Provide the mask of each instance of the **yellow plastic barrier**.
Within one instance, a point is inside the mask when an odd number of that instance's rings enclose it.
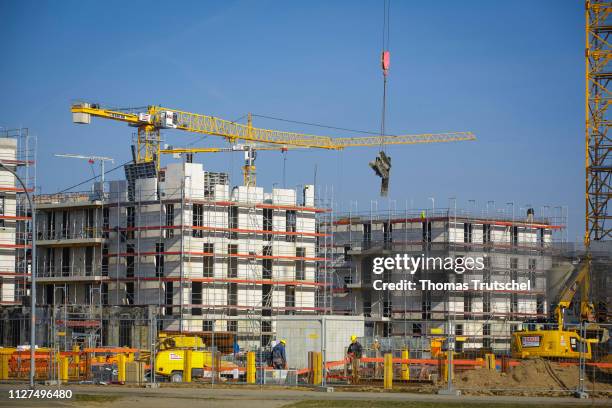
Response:
[[[193,355],[193,350],[185,350],[184,355],[183,383],[184,382],[190,383],[192,380]]]
[[[495,355],[491,353],[487,353],[486,355],[485,353],[485,358],[486,366],[489,370],[494,371],[496,370],[496,362]]]
[[[60,382],[67,382],[69,378],[69,372],[68,374],[69,366],[69,358],[66,356],[60,356],[59,359],[59,378]]]
[[[308,380],[309,384],[318,385],[322,384],[322,353],[318,352],[308,352],[308,369],[309,373]]]
[[[247,370],[246,379],[248,384],[255,384],[256,380],[256,359],[255,352],[251,351],[247,353]]]
[[[322,360],[322,353],[317,351],[314,355],[313,360],[313,383],[314,385],[318,385],[322,384],[323,377]]]
[[[123,383],[125,383],[126,379],[126,358],[125,354],[121,353],[120,352],[117,356],[118,378],[118,382]]]
[[[0,354],[0,380],[8,380],[9,378],[9,363],[10,355],[8,354]]]
[[[78,365],[80,361],[80,355],[79,357],[80,349],[79,345],[74,345],[72,350],[74,354],[73,355],[73,362]]]
[[[390,353],[386,353],[384,356],[384,389],[388,389],[388,390],[392,389],[393,379],[393,355]]]
[[[410,379],[410,365],[407,363],[402,363],[401,368],[401,379],[405,381],[411,380]],[[409,350],[406,348],[402,350],[402,352],[401,356],[402,360],[408,360],[409,358]]]
[[[449,363],[447,356],[447,353],[444,353],[444,354],[440,356],[440,363],[439,361],[441,371],[440,374],[440,380],[444,382],[448,382],[448,371],[449,367],[448,363]],[[454,378],[454,369],[451,373],[451,376],[453,380]],[[453,363],[453,369],[455,365]]]

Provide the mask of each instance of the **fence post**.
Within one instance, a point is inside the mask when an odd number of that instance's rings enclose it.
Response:
[[[149,345],[150,359],[149,363],[150,367],[150,379],[151,387],[154,387],[156,382],[156,366],[155,362],[156,356],[157,330],[157,322],[155,313],[150,313],[149,332]]]
[[[409,363],[405,362],[403,362],[401,366],[401,379],[405,381],[411,380],[410,379],[410,367]],[[403,348],[401,356],[402,360],[407,360],[410,358],[409,355],[409,349],[407,348]]]
[[[214,387],[215,382],[216,360],[216,352],[217,348],[215,340],[215,332],[216,320],[214,320],[213,323],[212,327],[211,344],[210,351],[211,349],[211,362],[212,366],[211,373],[211,387]]]
[[[126,379],[126,357],[124,353],[118,353],[117,358],[118,378],[117,379],[119,383],[125,383]]]
[[[183,362],[184,360],[183,375],[183,382],[191,383],[192,379],[192,363],[193,351],[191,350],[184,350],[184,357]]]
[[[220,381],[221,360],[222,353],[215,349],[214,356],[214,360],[213,377],[217,382],[221,382]]]
[[[586,357],[585,353],[587,352],[586,348],[589,346],[586,340],[586,325],[583,320],[580,325],[580,339],[583,340],[579,342],[579,383],[575,393],[575,397],[585,399],[589,397],[585,387],[584,381],[586,373]]]
[[[449,319],[447,322],[447,334],[446,338],[447,344],[446,361],[445,365],[442,361],[443,374],[446,374],[447,382],[447,388],[438,390],[438,394],[443,395],[450,395],[457,396],[461,394],[460,390],[455,389],[453,385],[453,355],[454,351],[455,339],[454,327],[453,322]]]
[[[384,356],[384,389],[388,389],[388,390],[392,389],[393,379],[393,353],[386,353]]]
[[[246,377],[248,385],[249,384],[255,384],[256,380],[256,358],[255,354],[257,354],[253,351],[249,351],[247,354],[247,373]]]

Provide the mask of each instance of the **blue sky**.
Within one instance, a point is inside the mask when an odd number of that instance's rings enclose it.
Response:
[[[153,103],[235,120],[248,112],[357,129],[379,129],[382,85],[379,57],[381,47],[382,1],[301,1],[87,2],[79,1],[45,2],[0,0],[0,35],[3,40],[3,61],[0,65],[0,127],[26,126],[38,137],[38,185],[43,192],[55,192],[92,176],[87,162],[55,158],[54,153],[99,154],[115,158],[118,164],[129,160],[132,129],[120,123],[98,120],[88,127],[71,124],[70,102],[78,98],[118,106],[142,106]],[[582,1],[436,1],[393,1],[391,5],[389,105],[387,128],[393,134],[471,130],[479,137],[477,142],[387,148],[393,159],[390,199],[398,206],[430,207],[432,195],[438,208],[448,206],[449,197],[457,196],[459,207],[485,207],[490,200],[500,209],[513,200],[517,214],[522,206],[568,206],[570,218],[568,236],[571,241],[582,235],[584,226],[584,22]],[[319,184],[333,186],[335,199],[344,211],[356,200],[359,210],[369,209],[371,200],[379,200],[381,209],[389,204],[378,197],[379,181],[367,164],[376,154],[376,148],[359,148],[342,152],[292,151],[287,154],[286,175],[288,187],[312,182],[315,165]],[[282,181],[283,158],[278,152],[261,152],[258,159],[258,183],[267,188]],[[198,156],[208,170],[229,171],[236,183],[240,178],[241,154]],[[337,136],[352,134],[256,118],[257,126]],[[163,137],[172,145],[219,145],[218,141],[179,132],[166,132]],[[122,177],[118,171],[107,178]]]

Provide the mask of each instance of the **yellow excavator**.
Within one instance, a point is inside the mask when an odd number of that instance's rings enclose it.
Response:
[[[592,356],[592,344],[607,341],[608,335],[607,331],[594,322],[594,305],[589,301],[590,277],[590,258],[588,257],[575,266],[567,261],[552,269],[549,277],[550,287],[559,286],[559,276],[561,280],[559,293],[555,298],[552,321],[537,321],[524,323],[526,330],[518,331],[512,334],[511,350],[513,358],[527,358],[534,357],[576,359],[581,357],[581,345],[584,345],[582,352],[583,357],[590,360]],[[587,323],[585,332],[581,334],[579,329],[570,329],[565,327],[565,314],[579,288],[581,288],[580,311],[580,320]],[[568,280],[563,279],[569,274]]]

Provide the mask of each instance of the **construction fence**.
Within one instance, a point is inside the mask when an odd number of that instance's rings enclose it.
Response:
[[[212,331],[188,332],[158,331],[159,327],[168,326],[161,315],[138,319],[123,319],[95,329],[92,319],[63,321],[58,315],[53,321],[40,319],[37,326],[53,328],[39,338],[35,354],[36,381],[66,386],[73,384],[122,384],[148,386],[160,384],[187,383],[204,386],[237,385],[276,385],[318,387],[349,387],[353,389],[375,388],[420,392],[460,391],[465,394],[578,395],[582,393],[601,398],[612,398],[612,353],[609,335],[612,325],[600,324],[597,329],[601,337],[599,342],[574,342],[570,337],[565,340],[578,357],[567,358],[557,357],[517,356],[512,347],[504,352],[495,351],[491,348],[469,348],[476,339],[456,333],[454,322],[449,320],[443,329],[417,335],[386,338],[366,336],[358,330],[359,321],[339,316],[307,316],[293,315],[273,322],[278,334],[263,346],[238,340],[238,333]],[[26,383],[30,375],[30,347],[26,344],[16,344],[15,340],[29,333],[29,319],[5,320],[1,321],[0,378],[1,382]],[[281,339],[286,340],[286,366],[274,369],[272,348]],[[595,337],[593,326],[583,325],[566,327],[564,331],[582,334],[583,338]],[[346,353],[355,332],[362,347],[362,355]],[[256,329],[251,335],[261,339],[266,335]],[[555,331],[555,327],[539,326],[540,330]],[[524,346],[538,339],[522,339]]]

